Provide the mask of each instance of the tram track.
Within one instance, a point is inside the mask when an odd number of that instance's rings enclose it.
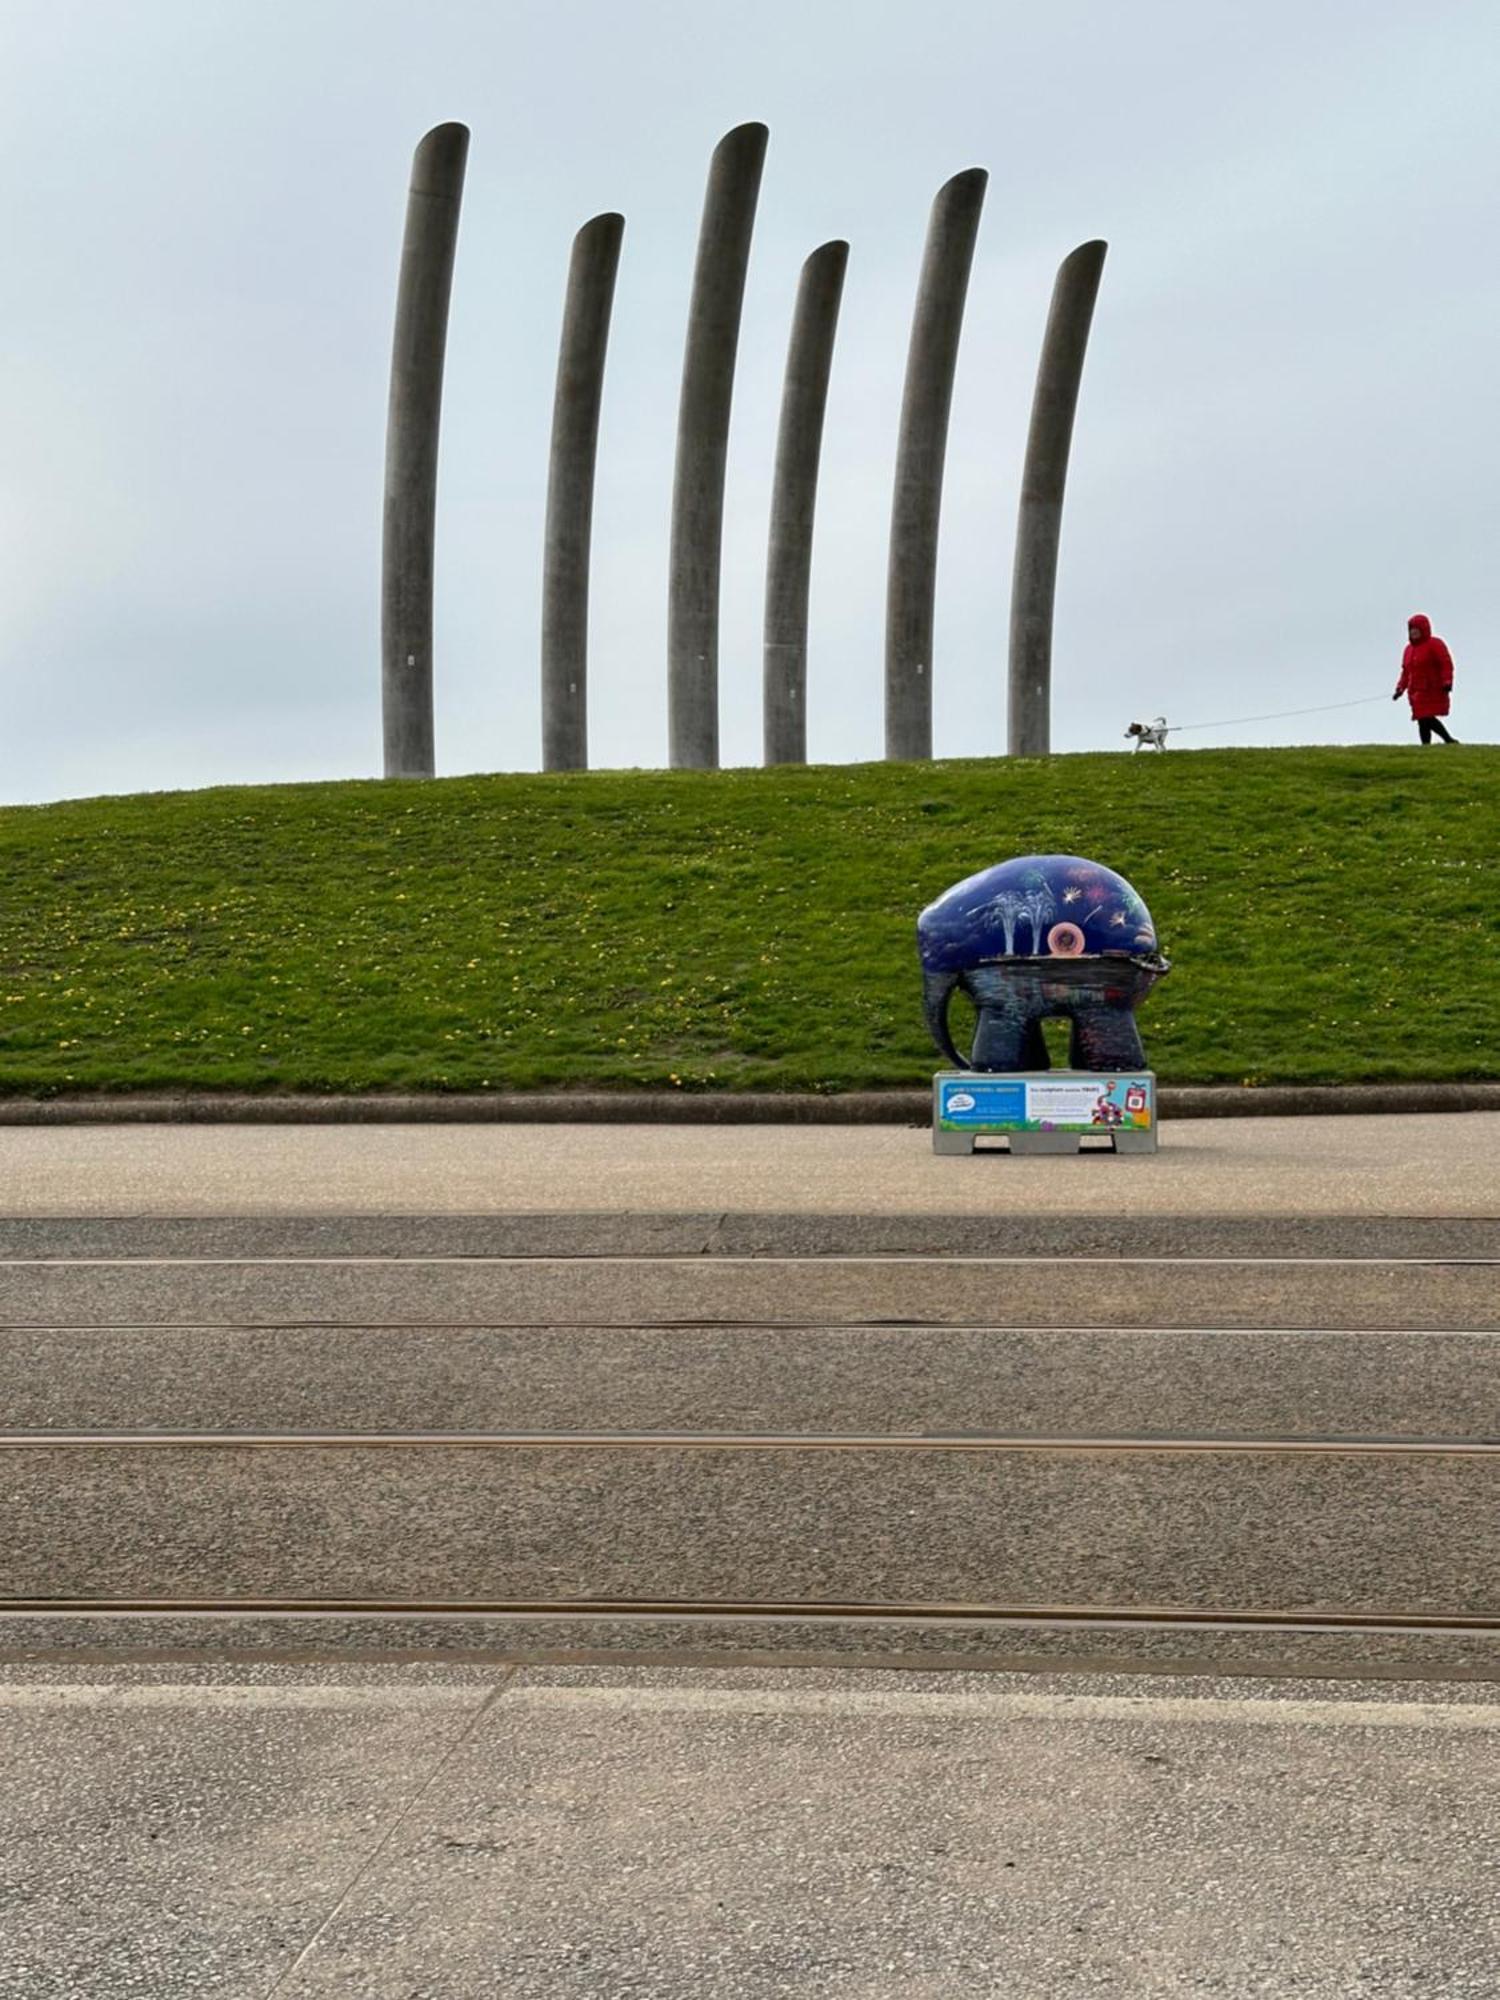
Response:
[[[493,1255],[476,1240],[388,1255],[374,1223],[347,1255],[331,1219],[310,1254],[281,1254],[272,1224],[209,1255],[173,1255],[147,1230],[124,1256],[100,1233],[76,1256],[62,1232],[0,1262],[0,1648],[272,1646],[374,1655],[431,1645],[498,1654],[859,1657],[1180,1664],[1484,1674],[1500,1657],[1500,1260],[1477,1228],[1427,1254],[1380,1254],[1365,1230],[1344,1256],[1326,1235],[1283,1254],[1216,1254],[1206,1234],[1179,1251],[1007,1254],[974,1246],[853,1251],[834,1233],[807,1255],[708,1249]]]

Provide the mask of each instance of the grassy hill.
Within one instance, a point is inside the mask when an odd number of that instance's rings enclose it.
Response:
[[[622,1086],[837,1088],[921,1083],[937,1062],[922,1026],[912,924],[919,908],[956,878],[1017,852],[1076,851],[1118,867],[1145,895],[1174,968],[1141,1015],[1149,1055],[1167,1081],[1500,1077],[1500,938],[1496,924],[1500,750],[1411,747],[1116,755],[719,773],[610,773],[227,789],[0,809],[0,1089],[14,1093],[86,1088],[445,1089]]]

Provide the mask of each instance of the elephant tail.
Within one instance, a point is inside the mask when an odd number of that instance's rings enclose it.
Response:
[[[971,1067],[954,1045],[948,1019],[949,1007],[954,989],[960,980],[957,972],[925,970],[924,975],[924,1015],[933,1040],[956,1068],[967,1069]]]

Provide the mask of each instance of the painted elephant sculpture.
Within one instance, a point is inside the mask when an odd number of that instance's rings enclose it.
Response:
[[[1066,1018],[1070,1025],[1070,1068],[1093,1071],[1140,1069],[1146,1062],[1134,1010],[1170,967],[1158,950],[1155,929],[1144,901],[1123,877],[1097,863],[1074,855],[1025,856],[975,874],[947,890],[921,913],[917,926],[927,1024],[938,1047],[956,1067],[985,1071],[1044,1070],[1051,1067],[1041,1025],[1048,1018]],[[969,1060],[958,1053],[949,1024],[949,1007],[956,989],[963,989],[977,1011],[977,1029]]]

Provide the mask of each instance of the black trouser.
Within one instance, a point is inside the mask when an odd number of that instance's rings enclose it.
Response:
[[[1420,734],[1420,740],[1423,745],[1430,745],[1434,731],[1446,744],[1454,741],[1440,717],[1416,717]]]

